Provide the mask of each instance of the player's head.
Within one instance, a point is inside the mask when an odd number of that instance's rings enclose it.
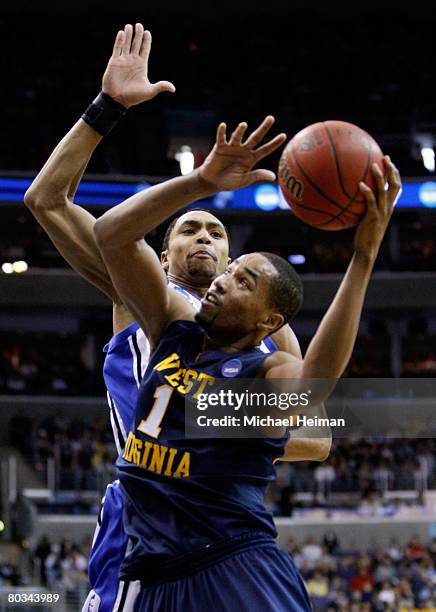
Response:
[[[195,285],[207,287],[215,277],[223,272],[229,263],[229,239],[227,229],[221,221],[207,210],[196,209],[185,213],[172,221],[168,228],[164,237],[161,258],[162,264],[166,272],[175,278],[184,279]]]
[[[211,335],[224,337],[228,340],[249,337],[255,340],[259,340],[271,334],[293,318],[301,306],[303,294],[301,280],[292,266],[284,259],[274,254],[263,252],[258,252],[241,256],[230,264],[224,273],[214,280],[202,302],[201,309],[196,318]]]

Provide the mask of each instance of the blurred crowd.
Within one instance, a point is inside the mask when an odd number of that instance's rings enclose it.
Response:
[[[303,544],[299,544],[291,537],[283,548],[292,556],[305,581],[315,612],[411,612],[417,609],[434,609],[436,598],[436,538],[427,542],[422,541],[418,535],[414,535],[402,546],[393,538],[387,547],[368,546],[363,549],[341,546],[335,532],[331,530],[326,532],[320,541],[310,536]],[[42,585],[54,591],[62,586],[72,597],[82,589],[82,594],[87,588],[87,563],[90,546],[89,538],[78,544],[67,539],[57,542],[44,534],[30,550],[31,563],[25,571],[0,558],[0,586],[18,586],[30,583]]]
[[[56,490],[101,490],[104,483],[114,479],[116,474],[114,465],[117,453],[109,423],[105,416],[95,419],[90,425],[81,419],[57,415],[41,419],[18,416],[13,417],[9,424],[9,435],[11,443],[17,447],[45,482],[50,468],[48,461],[52,462]]]
[[[425,545],[416,534],[402,547],[393,539],[388,547],[369,548],[363,551],[341,547],[334,532],[328,531],[320,543],[313,538],[309,538],[304,545],[297,545],[293,539],[289,540],[286,547],[303,576],[316,612],[408,612],[417,609],[434,609],[436,598],[436,538]]]
[[[101,349],[112,333],[108,322],[106,335],[93,336],[81,333],[47,332],[0,333],[0,393],[14,395],[104,396],[105,391],[103,378],[101,374],[104,354]],[[359,335],[345,375],[351,378],[391,377],[393,373],[391,346],[392,341],[385,328],[380,334],[370,330]],[[402,355],[400,366],[400,375],[404,377],[433,377],[436,373],[435,335],[421,335],[401,337]],[[304,351],[311,338],[299,334],[299,321],[293,327],[299,338]]]
[[[247,227],[246,217],[234,215],[225,218],[221,211],[217,211],[229,228],[232,238],[234,258],[244,252],[259,250],[275,252],[285,258],[298,255],[295,265],[299,273],[344,273],[353,252],[353,232],[324,232],[311,228],[289,214],[283,213],[279,215],[260,213],[250,218],[250,223]],[[435,236],[436,216],[430,210],[422,212],[408,212],[400,209],[393,218],[376,262],[376,271],[431,271],[436,269],[436,255]],[[23,204],[2,209],[2,225],[0,229],[0,263],[25,260],[30,268],[64,268],[69,267]],[[165,226],[157,229],[146,237],[156,251],[160,251]],[[98,217],[105,210],[94,206],[89,210]]]
[[[94,363],[90,363],[87,352],[86,340],[80,334],[34,332],[18,334],[2,333],[2,346],[0,350],[0,392],[9,394],[42,395],[66,395],[70,396],[97,395],[104,393],[103,381],[100,372],[98,376],[94,375]]]
[[[307,507],[346,507],[357,510],[361,515],[374,516],[389,515],[395,511],[395,503],[386,499],[386,492],[398,490],[415,491],[414,503],[424,503],[426,490],[436,488],[436,440],[431,438],[415,440],[409,439],[380,439],[363,438],[359,439],[335,439],[328,460],[322,463],[310,462],[289,463],[284,461],[276,465],[277,479],[268,492],[268,505],[275,514],[281,516],[291,516],[296,508]],[[311,495],[298,495],[305,493]]]
[[[360,439],[344,438],[334,440],[329,458],[324,462],[280,462],[276,465],[277,479],[268,492],[268,505],[276,515],[290,516],[294,508],[299,505],[298,493],[310,493],[309,506],[329,506],[345,504],[359,506],[362,513],[378,512],[377,505],[387,492],[393,490],[415,490],[417,499],[422,501],[427,490],[436,487],[436,439],[402,439],[377,437]],[[9,422],[9,441],[17,447],[43,478],[47,477],[47,461],[51,459],[55,468],[57,490],[96,490],[100,477],[115,476],[114,463],[117,455],[108,420],[104,415],[87,424],[82,418],[57,415],[40,419],[15,415]]]

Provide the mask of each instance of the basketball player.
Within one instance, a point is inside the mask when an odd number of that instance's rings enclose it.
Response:
[[[209,196],[218,191],[235,189],[261,177],[272,180],[274,174],[264,170],[253,171],[253,166],[276,145],[276,138],[262,147],[251,135],[243,141],[247,126],[241,123],[227,140],[225,123],[218,126],[216,143],[203,165],[191,174],[157,185],[106,212],[94,225],[96,239],[115,288],[145,332],[151,344],[151,357],[141,385],[135,417],[122,458],[118,460],[119,474],[124,496],[124,525],[131,544],[121,567],[121,575],[127,583],[140,581],[142,587],[133,604],[128,592],[123,610],[147,612],[158,611],[223,612],[228,610],[289,612],[308,611],[311,607],[304,585],[290,558],[276,547],[273,520],[262,503],[266,485],[274,477],[273,460],[282,455],[287,438],[238,441],[190,438],[184,437],[184,400],[227,372],[231,361],[237,377],[275,379],[337,379],[343,374],[354,345],[368,282],[401,185],[399,173],[388,157],[383,158],[387,177],[375,163],[372,168],[377,194],[362,182],[359,187],[366,200],[367,213],[355,232],[355,252],[334,299],[302,360],[280,351],[267,355],[256,348],[262,339],[277,331],[294,316],[301,302],[301,282],[292,267],[278,256],[262,252],[241,256],[215,279],[202,301],[199,313],[195,316],[180,295],[169,287],[156,254],[143,239],[157,210],[170,215],[188,203]],[[125,43],[125,33],[118,34],[115,51]]]
[[[112,428],[118,450],[122,451],[134,412],[138,387],[149,359],[149,344],[143,332],[117,294],[96,245],[93,230],[95,219],[88,211],[73,203],[74,195],[91,155],[103,137],[81,119],[59,144],[27,193],[25,201],[65,259],[85,278],[107,294],[113,303],[113,337],[105,349],[107,353],[104,368]],[[162,256],[163,268],[168,271],[169,286],[180,293],[196,311],[200,308],[200,297],[205,295],[211,281],[224,270],[228,262],[228,238],[226,229],[216,217],[205,211],[196,210],[183,215],[170,226],[164,241]],[[92,590],[84,608],[103,611],[112,610],[117,599],[122,602],[124,596],[123,585],[118,585],[118,571],[127,541],[122,528],[122,502],[118,482],[108,486],[100,514],[89,565],[89,571]],[[144,55],[135,55],[133,46],[126,55],[123,68],[142,69],[133,82],[141,92],[141,102],[150,99],[162,91],[174,91],[174,86],[165,81],[152,85],[146,77],[150,44],[150,37],[137,24],[136,36],[144,39]],[[331,441],[328,429],[321,437],[305,437],[302,429],[286,450],[286,460],[323,460],[328,454]],[[301,357],[296,338],[288,326],[262,342],[262,351],[281,349]],[[103,89],[119,84],[119,77],[114,66],[109,62]],[[155,218],[156,226],[167,217],[158,214]],[[131,26],[126,26],[126,36],[132,36]],[[272,121],[268,120],[264,130]]]

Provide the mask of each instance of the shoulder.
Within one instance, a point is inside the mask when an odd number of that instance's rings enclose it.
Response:
[[[297,358],[301,358],[302,354],[298,340],[294,332],[288,324],[285,325],[271,336],[278,351],[286,352],[293,356]]]
[[[261,368],[261,375],[265,375],[270,370],[275,367],[286,364],[300,363],[300,359],[282,350],[277,350],[266,357],[263,362]]]

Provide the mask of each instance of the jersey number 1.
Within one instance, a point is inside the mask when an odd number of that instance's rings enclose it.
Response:
[[[155,401],[147,418],[142,420],[137,428],[137,430],[151,437],[156,438],[160,435],[162,429],[160,426],[169,404],[170,399],[173,392],[175,389],[166,385],[162,385],[157,387],[153,396]]]

